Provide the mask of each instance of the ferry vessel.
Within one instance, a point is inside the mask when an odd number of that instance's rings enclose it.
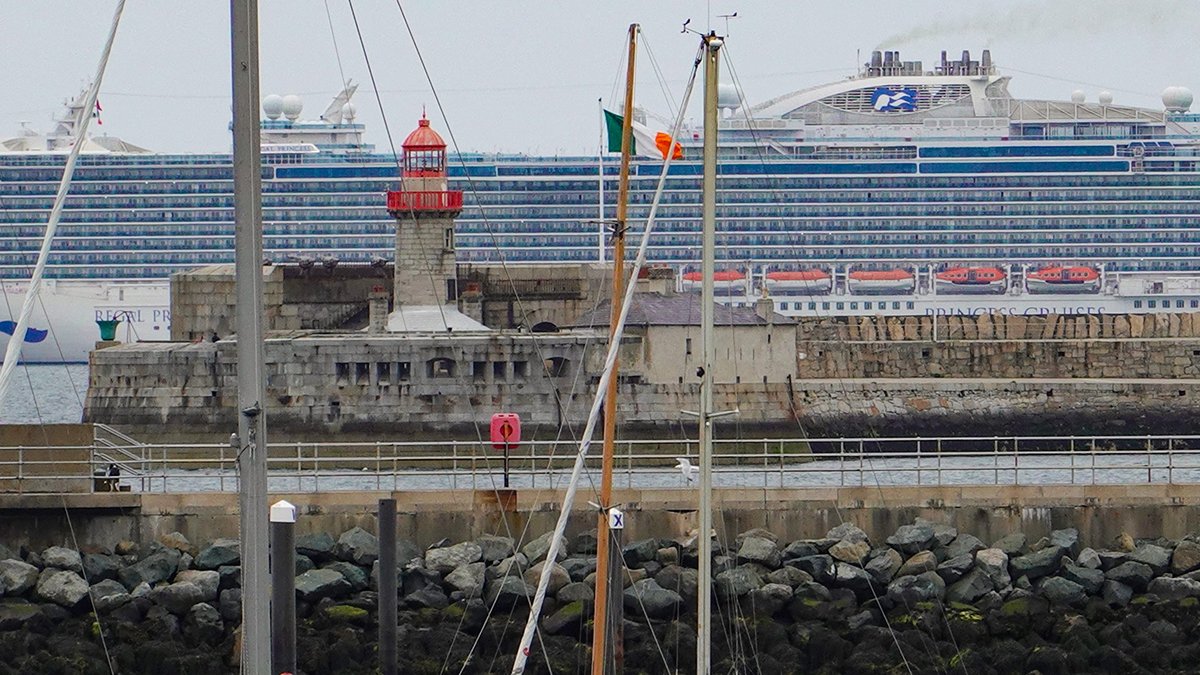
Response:
[[[766,289],[786,315],[1160,312],[1200,309],[1200,203],[1200,115],[1190,113],[1192,94],[1180,86],[1165,90],[1162,110],[1118,104],[1104,91],[1091,101],[1078,91],[1065,101],[1016,99],[985,49],[979,59],[942,57],[931,69],[892,52],[875,52],[856,76],[749,105],[730,87],[723,92],[718,189],[720,300],[748,305]],[[33,327],[47,334],[26,350],[27,360],[84,360],[96,337],[95,319],[124,318],[122,338],[165,339],[169,333],[168,275],[175,270],[233,260],[232,172],[229,154],[159,154],[112,137],[92,136],[79,162]],[[265,254],[275,264],[367,264],[392,257],[394,229],[382,195],[397,184],[396,157],[365,142],[363,125],[355,121],[352,83],[313,121],[303,121],[300,98],[269,96],[262,106]],[[464,153],[451,159],[450,181],[466,198],[455,239],[459,262],[578,263],[606,257],[602,221],[614,212],[616,163],[589,158]],[[54,130],[45,136],[27,132],[0,144],[0,347],[36,253],[77,119],[88,112],[72,101]],[[698,286],[701,132],[691,128],[682,133],[683,159],[673,161],[650,258],[678,269],[681,289]],[[642,144],[630,187],[631,237],[645,216],[663,159],[653,144]]]

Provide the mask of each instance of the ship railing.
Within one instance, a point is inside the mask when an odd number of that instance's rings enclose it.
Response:
[[[977,436],[969,437],[724,439],[715,444],[713,482],[718,487],[803,489],[841,487],[891,488],[945,486],[1063,486],[1175,484],[1200,484],[1200,436]],[[493,490],[505,486],[503,452],[479,441],[274,442],[269,449],[269,489],[274,493],[430,490]],[[109,447],[47,448],[0,447],[0,493],[128,492],[143,493],[233,492],[237,490],[236,452],[225,444],[143,444],[140,461],[111,453]],[[681,457],[698,464],[695,440],[624,440],[617,445],[614,485],[619,488],[694,488],[694,475],[685,475],[676,465]],[[567,442],[536,441],[509,450],[508,484],[517,489],[555,489],[564,485],[576,448]],[[599,471],[599,452],[588,458],[588,470]],[[114,462],[123,468],[115,477],[107,473]]]

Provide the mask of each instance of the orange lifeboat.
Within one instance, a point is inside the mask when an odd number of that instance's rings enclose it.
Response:
[[[1026,277],[1026,287],[1028,292],[1036,294],[1053,293],[1097,293],[1100,289],[1100,272],[1094,268],[1086,266],[1050,266],[1028,273]]]
[[[848,275],[847,286],[850,293],[860,295],[911,294],[915,288],[915,278],[910,270],[899,268],[881,270],[859,270],[851,271]]]
[[[934,274],[937,292],[951,294],[1000,294],[1007,290],[1007,277],[1003,270],[996,267],[955,267]]]
[[[768,272],[765,276],[764,285],[768,292],[774,295],[804,295],[827,294],[832,290],[832,276],[827,272],[817,267],[798,271],[778,271]]]
[[[718,295],[746,295],[746,274],[736,270],[726,270],[713,273],[714,292]],[[683,290],[697,292],[701,290],[703,277],[701,272],[687,272],[682,275]]]

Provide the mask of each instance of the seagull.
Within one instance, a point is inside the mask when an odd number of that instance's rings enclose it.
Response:
[[[685,479],[685,482],[690,484],[694,479],[694,475],[699,472],[699,468],[692,465],[688,459],[684,457],[676,457],[678,463],[675,468],[679,469]]]

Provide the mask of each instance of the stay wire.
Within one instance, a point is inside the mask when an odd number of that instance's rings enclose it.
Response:
[[[393,159],[397,167],[398,174],[403,175],[403,169],[387,119],[385,108],[378,87],[369,56],[354,7],[353,0],[347,0],[376,100],[382,118]],[[422,256],[422,266],[429,279],[433,298],[437,298],[440,291],[437,285],[431,262],[427,256]],[[439,301],[436,305],[444,329],[450,333],[445,307]],[[405,314],[400,309],[400,298],[397,294],[394,299],[397,315],[405,321]],[[409,216],[415,218],[415,204],[409,204]],[[392,263],[397,267],[401,262],[397,259]],[[396,294],[401,289],[396,288]]]
[[[879,606],[881,615],[897,649],[906,669],[911,674],[912,670],[897,635],[881,605],[879,596],[875,589],[875,583],[873,578],[868,578],[868,585],[877,606]],[[757,130],[746,108],[742,105],[743,113],[746,118],[747,126],[754,141],[754,146],[758,153],[761,165],[766,166],[765,157],[762,150],[762,143],[758,137]],[[741,91],[740,80],[731,59],[727,58],[731,75],[738,90]],[[875,472],[873,462],[867,461],[881,498],[883,499],[882,487]],[[923,633],[919,633],[927,655],[936,663],[937,659],[933,659],[933,655]],[[838,378],[839,385],[843,390],[845,396],[849,393],[842,378]],[[834,507],[840,521],[844,523],[839,508],[835,501]],[[794,414],[794,418],[798,426],[803,427],[798,414]],[[789,398],[789,404],[794,412],[794,404]],[[912,611],[905,599],[906,610]],[[947,629],[952,633],[947,619]],[[766,278],[764,273],[763,283],[765,284]]]
[[[451,125],[439,95],[405,11],[401,2],[397,0],[397,5],[415,51],[439,111],[447,127],[447,132],[451,139],[460,162],[462,161],[462,153],[459,147]],[[514,296],[520,308],[523,319],[531,315],[525,310],[523,301],[505,261],[501,255],[501,264],[510,285],[514,291]],[[556,401],[556,405],[559,410],[564,410],[562,394],[554,380],[549,377],[552,391]],[[537,338],[533,338],[533,345],[543,363],[546,363],[540,342]],[[494,231],[487,219],[486,212],[481,211],[494,245],[497,244]],[[473,182],[470,177],[470,173],[466,171],[468,184],[474,196],[478,196]],[[538,639],[549,664],[548,652],[543,639],[539,631]],[[527,521],[519,541],[523,541],[531,522]],[[495,472],[489,471],[494,487],[498,494],[499,487],[495,485]],[[476,432],[481,444],[483,439],[477,421],[476,424]],[[552,464],[554,457],[554,452],[552,451],[547,461]],[[392,146],[395,155],[394,143],[389,132],[389,142]],[[570,433],[574,436],[574,430],[568,425],[564,425]],[[361,31],[355,18],[356,29],[359,33],[361,42]],[[560,438],[564,427],[559,427],[558,434]],[[352,0],[348,0],[351,5],[353,15],[353,7]],[[372,73],[372,85],[376,84]],[[376,87],[377,101],[380,95]],[[508,527],[507,519],[504,526]],[[445,315],[443,310],[443,322]],[[382,111],[382,102],[380,106]]]
[[[324,0],[324,5],[336,60],[342,84],[345,88],[347,81],[344,72],[336,35],[334,28],[334,24],[329,6],[329,0]]]

